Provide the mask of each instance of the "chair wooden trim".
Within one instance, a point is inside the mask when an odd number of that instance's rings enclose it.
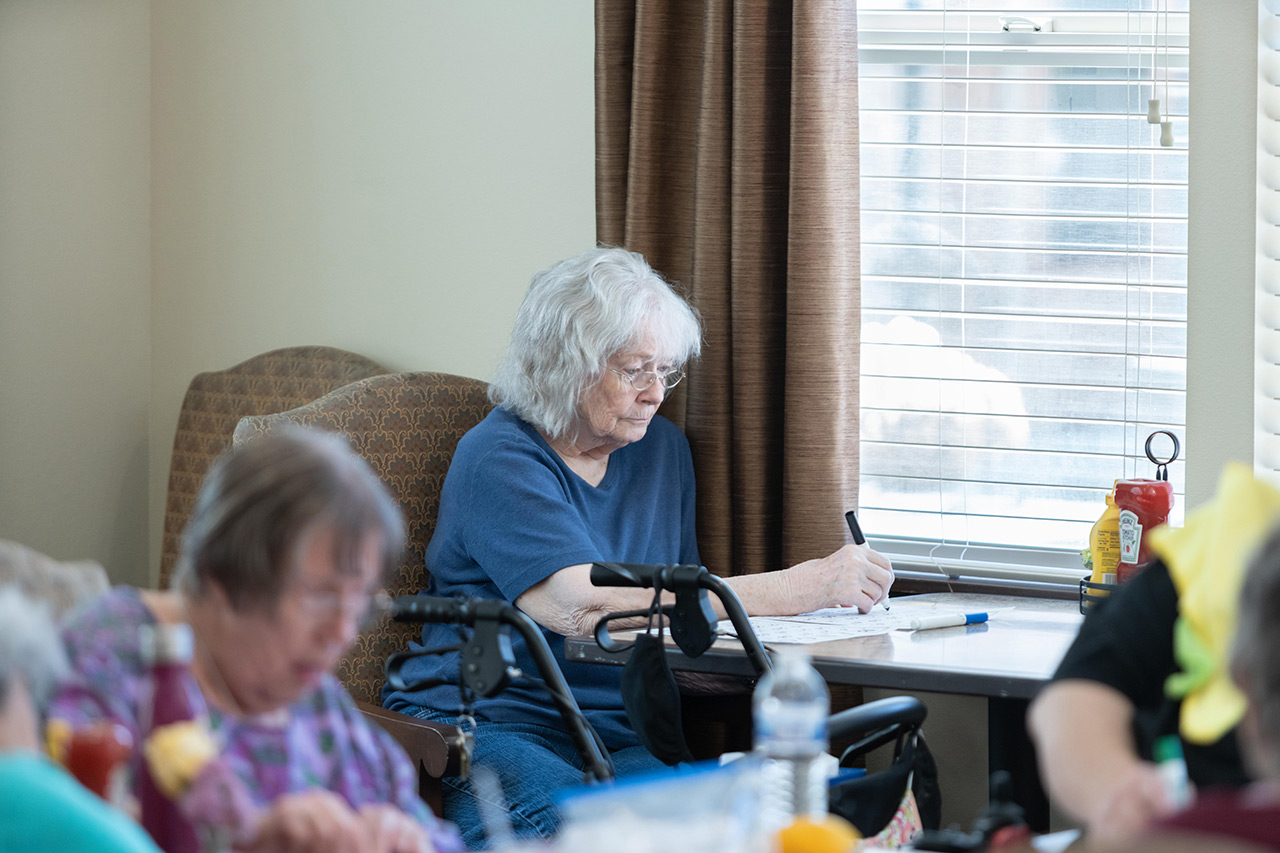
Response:
[[[419,795],[437,815],[441,814],[442,802],[439,778],[460,773],[462,740],[459,730],[451,725],[411,717],[356,699],[356,705],[365,717],[388,732],[400,745],[416,764],[419,781]]]

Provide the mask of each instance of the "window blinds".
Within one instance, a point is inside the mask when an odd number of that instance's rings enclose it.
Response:
[[[1143,452],[1148,434],[1166,428],[1182,439],[1185,407],[1187,184],[1187,1],[1141,0],[1043,0],[1015,5],[944,0],[863,0],[859,3],[862,242],[861,452],[860,516],[873,545],[898,557],[899,564],[933,565],[953,574],[1020,576],[1027,566],[1041,568],[1040,579],[1063,580],[1081,575],[1079,552],[1115,478],[1155,475]],[[1153,84],[1173,129],[1174,145],[1160,145],[1161,127],[1146,120]],[[1170,469],[1177,497],[1173,521],[1181,523],[1182,460]]]

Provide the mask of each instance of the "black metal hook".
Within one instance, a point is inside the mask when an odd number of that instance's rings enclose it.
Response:
[[[613,620],[649,616],[653,613],[649,607],[645,609],[614,613],[610,613],[600,619],[595,626],[595,639],[598,645],[607,652],[621,652],[629,650],[634,645],[634,641],[625,643],[616,641],[608,634],[608,623]],[[661,607],[662,618],[669,620],[675,608],[675,604],[668,604]]]
[[[1180,451],[1180,443],[1177,437],[1169,430],[1157,430],[1149,435],[1145,444],[1145,454],[1150,461],[1157,466],[1156,480],[1168,481],[1168,466],[1176,460]],[[1172,443],[1172,453],[1167,460],[1160,460],[1152,452],[1152,441],[1156,436],[1162,434],[1168,436]]]

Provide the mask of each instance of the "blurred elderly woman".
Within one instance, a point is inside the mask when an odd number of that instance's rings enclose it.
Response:
[[[46,703],[56,683],[67,671],[67,658],[47,608],[24,595],[15,585],[0,587],[0,804],[0,851],[43,850],[71,853],[158,853],[157,848],[137,824],[93,794],[41,754],[40,721]],[[0,547],[0,574],[4,573],[6,558],[15,552]]]
[[[336,436],[292,430],[264,437],[223,456],[208,473],[186,532],[172,592],[117,587],[67,619],[64,634],[73,676],[55,700],[50,713],[76,726],[107,718],[128,727],[137,744],[147,674],[140,646],[140,625],[188,623],[195,639],[191,671],[207,703],[213,734],[222,747],[221,761],[260,812],[250,837],[237,839],[237,849],[410,853],[457,848],[457,832],[437,820],[417,795],[416,769],[388,734],[367,724],[332,672],[355,638],[384,575],[403,551],[403,525],[398,509],[369,467]]]
[[[700,353],[701,326],[696,312],[637,254],[617,248],[597,248],[536,273],[519,310],[508,349],[490,389],[497,408],[460,441],[444,485],[436,530],[426,553],[431,594],[499,598],[513,602],[540,624],[578,702],[611,754],[618,776],[664,766],[641,746],[624,713],[618,669],[568,662],[563,655],[564,636],[590,633],[605,613],[647,607],[650,592],[594,587],[588,578],[592,561],[621,561],[647,564],[700,563],[696,541],[694,474],[689,447],[681,430],[656,413],[668,391],[682,380],[685,364]],[[475,701],[477,725],[473,763],[492,765],[502,781],[517,834],[548,836],[558,827],[553,793],[583,780],[580,761],[551,701],[535,687],[517,684],[495,697]],[[730,579],[750,614],[783,615],[842,605],[867,610],[887,595],[893,576],[887,559],[864,546],[850,546],[783,571]],[[455,722],[458,688],[436,687],[414,692],[388,693],[387,707],[433,720]],[[482,831],[470,791],[460,780],[445,779],[445,815],[458,823],[469,846],[478,845]],[[405,677],[457,680],[457,656],[419,658],[403,670]],[[428,647],[447,645],[453,635],[448,626],[427,626],[422,641]],[[513,639],[519,667],[537,672],[521,640]]]

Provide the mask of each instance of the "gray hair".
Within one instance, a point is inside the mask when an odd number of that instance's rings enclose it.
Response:
[[[1265,755],[1254,756],[1254,760],[1262,759],[1258,770],[1280,779],[1280,527],[1272,532],[1247,570],[1240,592],[1236,632],[1231,646],[1230,667],[1232,676],[1245,691],[1256,716],[1257,733],[1266,743],[1257,745]],[[1247,752],[1243,743],[1240,751]]]
[[[42,711],[57,684],[69,670],[67,657],[47,603],[29,598],[15,585],[0,587],[0,709],[7,704],[14,680],[22,681],[38,711]]]
[[[638,254],[619,248],[594,248],[536,273],[518,312],[507,351],[494,376],[489,392],[492,401],[507,408],[554,439],[566,436],[575,421],[581,394],[600,380],[611,357],[648,335],[655,340],[660,360],[680,366],[701,352],[701,322],[697,311]]]
[[[288,425],[224,453],[211,467],[195,504],[172,580],[174,588],[195,599],[204,595],[211,581],[219,584],[235,608],[274,608],[293,565],[294,556],[303,537],[321,524],[331,525],[335,533],[336,560],[340,573],[356,574],[358,549],[369,534],[377,535],[384,574],[392,570],[403,552],[405,541],[404,522],[398,506],[365,460],[356,454],[341,436]]]

